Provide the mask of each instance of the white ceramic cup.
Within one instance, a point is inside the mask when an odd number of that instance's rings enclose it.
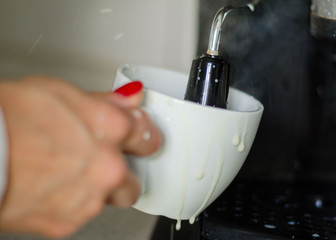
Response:
[[[164,140],[162,145],[158,152],[148,157],[141,157],[129,156],[129,163],[140,179],[143,190],[141,195],[134,208],[150,214],[161,215],[178,220],[177,230],[180,226],[180,221],[188,218],[192,224],[197,216],[224,191],[237,174],[248,154],[256,134],[263,111],[263,107],[261,103],[252,97],[236,89],[230,88],[228,102],[228,110],[205,106],[183,100],[189,75],[163,69],[140,65],[123,65],[118,69],[113,89],[115,89],[134,80],[139,80],[144,84],[145,90],[142,106],[149,114],[162,132]]]

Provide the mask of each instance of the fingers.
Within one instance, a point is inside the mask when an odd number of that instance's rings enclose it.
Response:
[[[161,134],[159,130],[153,123],[146,113],[140,109],[131,109],[130,113],[133,123],[132,131],[129,135],[125,140],[123,146],[125,153],[135,155],[141,156],[145,156],[153,153],[158,150],[161,144],[161,138],[162,140]]]
[[[93,179],[93,182],[95,182],[95,189],[106,193],[105,198],[108,204],[114,205],[115,207],[126,208],[131,206],[135,203],[138,198],[140,194],[140,185],[136,176],[129,170],[127,165],[126,160],[121,152],[111,149],[106,146],[100,149],[98,159],[88,173],[89,178]]]
[[[143,96],[142,85],[140,82],[131,82],[113,92],[105,93],[91,93],[95,98],[108,104],[113,106],[118,105],[120,113],[113,112],[113,114],[108,114],[103,110],[100,112],[105,112],[104,122],[94,124],[97,129],[105,129],[108,134],[104,133],[105,138],[109,135],[112,142],[120,141],[122,144],[122,148],[125,153],[142,156],[148,155],[154,153],[160,146],[162,139],[161,133],[144,111],[139,108]],[[97,132],[97,136],[102,135],[103,130],[94,130]],[[111,124],[113,120],[115,124]],[[101,125],[101,128],[96,126]]]
[[[104,176],[110,176],[112,181],[104,181],[117,183],[117,185],[109,186],[110,191],[108,197],[107,203],[117,207],[124,208],[129,207],[134,204],[140,194],[140,185],[135,175],[127,169],[123,154],[129,154],[141,156],[149,155],[157,151],[162,141],[162,137],[160,132],[146,113],[139,107],[143,97],[142,84],[138,82],[133,82],[118,89],[114,92],[104,93],[91,93],[93,97],[97,100],[97,106],[94,106],[96,116],[101,116],[92,125],[96,131],[95,137],[104,143],[105,149],[113,148],[116,144],[120,147],[118,156],[99,158],[109,160],[114,159],[111,163],[112,165],[98,171],[101,175],[104,171]],[[115,169],[121,169],[117,173]],[[109,173],[105,172],[108,168]],[[109,150],[104,152],[108,154]]]
[[[142,83],[138,81],[134,81],[123,86],[114,91],[114,95],[110,96],[115,98],[115,101],[121,106],[128,106],[128,108],[133,108],[129,111],[131,111],[131,115],[134,123],[133,130],[130,135],[125,142],[124,147],[126,153],[138,155],[142,156],[150,154],[156,151],[159,147],[161,143],[161,133],[153,123],[146,113],[135,107],[138,107],[142,101],[143,93],[142,89],[143,87]]]
[[[140,185],[138,180],[136,176],[131,172],[129,172],[129,173],[123,184],[119,187],[113,191],[111,193],[107,201],[107,203],[116,207],[123,208],[127,208],[131,206],[135,203],[138,198],[140,194]]]

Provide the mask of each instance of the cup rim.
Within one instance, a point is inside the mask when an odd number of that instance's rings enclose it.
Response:
[[[245,113],[246,114],[258,114],[263,112],[264,111],[264,107],[259,100],[254,97],[251,95],[244,92],[243,91],[233,87],[230,87],[229,93],[229,95],[231,91],[235,91],[248,97],[252,99],[257,107],[255,110],[250,110],[242,111],[230,109],[226,109],[213,107],[211,106],[203,105],[190,101],[180,99],[160,92],[146,87],[145,85],[144,87],[144,91],[150,93],[148,94],[157,95],[163,97],[165,97],[181,104],[186,104],[198,109],[203,109],[211,111],[216,111],[221,110],[221,111],[233,114]],[[169,69],[158,67],[148,65],[136,64],[124,64],[120,66],[119,66],[117,70],[120,73],[126,78],[128,82],[137,81],[139,80],[137,79],[131,79],[126,75],[124,71],[127,66],[128,70],[131,66],[139,68],[143,68],[150,69],[160,70],[172,72],[183,75],[188,75],[185,73]]]

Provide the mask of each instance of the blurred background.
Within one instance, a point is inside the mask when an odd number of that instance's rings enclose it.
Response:
[[[144,0],[140,1],[130,0],[119,1],[115,0],[55,0],[0,0],[0,74],[1,78],[16,77],[38,73],[61,77],[66,79],[85,89],[106,91],[111,89],[117,67],[125,63],[137,63],[148,64],[183,71],[189,71],[191,61],[195,53],[196,41],[197,11],[198,1],[192,0]]]

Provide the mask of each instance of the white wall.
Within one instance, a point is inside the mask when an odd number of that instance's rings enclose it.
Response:
[[[0,0],[0,77],[15,77],[39,73],[62,77],[86,89],[105,91],[111,89],[117,67],[124,63],[143,63],[188,72],[195,52],[196,45],[197,7],[197,0]]]

